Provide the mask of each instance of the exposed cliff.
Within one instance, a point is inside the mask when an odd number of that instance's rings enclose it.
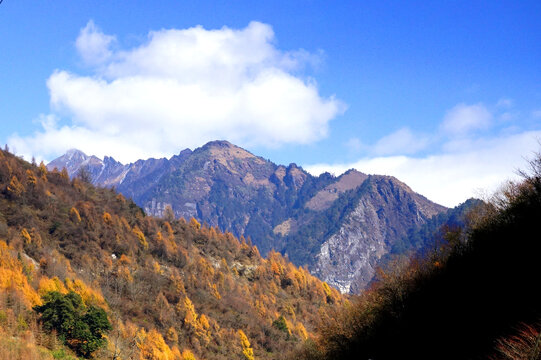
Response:
[[[409,229],[424,223],[428,219],[444,210],[444,208],[415,193],[406,185],[394,178],[383,176],[370,176],[358,190],[359,198],[357,205],[344,219],[338,231],[332,235],[322,244],[312,271],[322,279],[344,292],[356,293],[367,285],[373,278],[375,269],[383,255],[388,253],[396,241],[404,237]]]

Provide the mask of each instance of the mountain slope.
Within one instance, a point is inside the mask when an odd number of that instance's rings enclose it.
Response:
[[[346,217],[339,231],[329,237],[321,246],[314,268],[314,274],[344,292],[358,293],[371,281],[381,258],[388,253],[395,243],[406,235],[406,230],[424,223],[429,219],[440,212],[440,208],[414,192],[404,184],[393,178],[380,176],[370,176],[358,191],[358,201],[356,206]]]
[[[89,157],[77,151],[72,151],[48,164],[49,169],[66,167],[70,175],[74,176],[84,166],[89,171],[95,184],[112,187],[131,198],[149,214],[162,216],[170,205],[176,217],[195,218],[199,221],[246,238],[250,237],[264,255],[273,249],[287,255],[295,264],[308,266],[312,271],[343,291],[358,291],[368,283],[380,258],[392,248],[396,239],[403,236],[412,227],[422,223],[445,208],[431,202],[417,194],[395,178],[364,174],[352,169],[338,178],[326,173],[316,178],[294,164],[287,166],[277,165],[225,141],[213,141],[193,151],[187,149],[170,159],[158,159],[140,160],[132,164],[123,165],[108,157],[101,161],[93,156]]]
[[[132,202],[110,189],[95,187],[76,178],[71,181],[65,172],[48,172],[44,166],[36,167],[8,153],[0,152],[0,272],[0,310],[9,320],[6,324],[0,318],[0,332],[46,347],[54,346],[42,335],[30,306],[41,303],[40,296],[53,289],[65,294],[69,289],[79,293],[85,302],[98,305],[107,310],[114,329],[109,335],[109,346],[95,356],[99,358],[148,358],[181,359],[180,350],[193,352],[197,358],[214,359],[243,358],[244,354],[253,353],[256,358],[267,359],[280,358],[313,332],[318,317],[343,302],[344,298],[335,290],[311,275],[304,269],[293,265],[278,253],[271,252],[266,259],[261,257],[256,247],[214,227],[202,226],[194,219],[187,224],[183,219],[172,221],[145,216],[144,212]],[[24,327],[13,325],[12,319],[32,325]]]
[[[380,279],[351,306],[345,307],[340,315],[327,319],[315,344],[311,343],[302,352],[291,357],[293,359],[476,359],[539,359],[541,332],[541,293],[538,288],[541,245],[539,238],[539,220],[541,216],[541,157],[530,163],[532,170],[521,183],[507,184],[491,204],[467,203],[461,208],[473,210],[465,217],[458,211],[448,217],[450,225],[457,221],[469,224],[464,228],[447,227],[442,240],[423,259],[417,258],[404,267],[390,265],[387,272],[381,272]]]

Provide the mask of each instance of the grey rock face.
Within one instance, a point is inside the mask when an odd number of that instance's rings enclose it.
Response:
[[[313,269],[314,274],[323,280],[334,286],[344,293],[356,293],[365,288],[372,279],[379,261],[389,250],[391,245],[402,236],[412,227],[424,223],[427,219],[445,209],[429,201],[425,198],[415,193],[406,185],[391,177],[381,176],[370,176],[358,203],[352,212],[347,215],[338,232],[328,238],[322,245]]]
[[[379,218],[375,207],[364,198],[351,214],[347,216],[338,233],[333,235],[323,243],[314,268],[314,274],[331,285],[337,288],[343,293],[351,293],[353,283],[368,284],[374,275],[376,263],[386,252],[385,234],[386,230]]]

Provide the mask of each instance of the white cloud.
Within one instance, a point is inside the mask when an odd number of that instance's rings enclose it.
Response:
[[[116,37],[104,34],[94,23],[91,19],[80,32],[75,44],[77,50],[85,63],[92,65],[99,65],[108,60],[112,56],[112,52],[110,49],[111,44],[115,42]]]
[[[243,146],[255,145],[276,146],[284,144],[306,144],[327,137],[329,122],[345,110],[344,104],[333,97],[320,97],[315,81],[295,75],[308,62],[314,62],[314,56],[301,49],[287,53],[276,48],[272,28],[268,25],[252,21],[245,29],[236,30],[225,27],[217,30],[207,30],[199,26],[182,30],[165,30],[150,32],[147,42],[133,49],[112,51],[109,47],[115,38],[102,33],[90,22],[81,32],[76,42],[78,51],[87,63],[97,65],[94,76],[82,76],[63,70],[55,71],[47,81],[53,111],[70,119],[70,125],[46,127],[29,137],[12,137],[9,142],[18,145],[18,151],[24,154],[56,154],[72,147],[97,155],[109,154],[124,162],[152,156],[168,156],[186,147],[197,147],[210,140],[226,139]]]
[[[447,206],[455,206],[470,197],[480,196],[495,191],[505,180],[517,177],[516,170],[528,167],[524,157],[531,157],[539,148],[540,131],[526,131],[517,126],[509,127],[502,127],[505,123],[504,119],[511,119],[510,112],[496,113],[501,121],[492,123],[494,116],[483,104],[468,105],[461,103],[447,111],[439,127],[440,131],[432,134],[418,134],[405,127],[382,138],[373,145],[365,148],[367,155],[357,161],[343,164],[316,164],[302,166],[314,175],[326,171],[339,175],[351,168],[367,173],[389,175],[393,175],[430,199]],[[495,108],[508,107],[513,105],[511,100],[503,99],[496,104]],[[477,130],[485,130],[490,127],[491,132],[484,132],[482,136]],[[422,150],[426,155],[412,156]],[[518,113],[513,113],[513,118],[518,117]],[[426,152],[430,146],[430,154]]]
[[[377,155],[406,154],[413,154],[425,148],[428,144],[429,140],[426,136],[419,134],[414,134],[409,128],[405,127],[380,139],[372,148],[372,152]]]
[[[486,139],[478,139],[470,146],[460,147],[438,154],[420,157],[396,156],[365,158],[353,163],[343,164],[318,164],[302,166],[314,175],[327,171],[338,175],[353,167],[364,173],[392,175],[409,185],[413,190],[422,194],[433,201],[449,207],[457,205],[470,197],[480,196],[481,193],[495,191],[506,179],[517,177],[515,170],[528,167],[524,158],[532,156],[539,146],[538,139],[541,139],[541,131],[529,131],[516,134]]]
[[[358,154],[362,152],[375,156],[401,154],[413,154],[425,149],[433,141],[425,134],[414,132],[407,127],[403,127],[392,133],[381,138],[373,144],[365,144],[358,138],[351,138],[343,144],[349,151],[352,154]]]
[[[469,105],[463,104],[458,104],[446,113],[442,125],[442,129],[447,133],[451,135],[463,135],[473,130],[485,129],[490,126],[493,116],[489,110],[484,105],[480,104]]]

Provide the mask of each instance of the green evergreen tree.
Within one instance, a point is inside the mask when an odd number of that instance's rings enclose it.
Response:
[[[64,342],[68,346],[74,350],[78,356],[82,356],[88,358],[92,357],[92,353],[106,344],[106,340],[103,336],[105,332],[111,329],[111,325],[104,310],[98,307],[92,306],[85,306],[80,296],[74,292],[70,292],[64,295],[56,291],[52,291],[43,296],[44,304],[40,306],[35,306],[33,309],[41,315],[41,320],[45,328],[49,330],[56,330],[59,336]]]

